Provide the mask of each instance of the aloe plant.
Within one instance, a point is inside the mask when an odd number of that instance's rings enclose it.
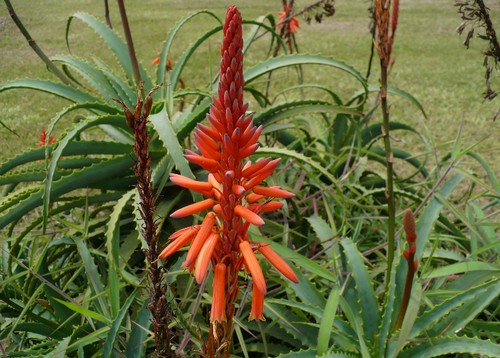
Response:
[[[347,64],[325,56],[295,53],[245,65],[246,96],[251,98],[255,125],[263,125],[262,145],[252,158],[281,156],[282,162],[268,182],[297,194],[284,207],[284,213],[268,215],[270,224],[259,230],[252,228],[248,234],[252,241],[265,243],[293,264],[299,283],[291,286],[262,259],[269,293],[264,304],[265,322],[248,322],[250,289],[240,287],[241,303],[235,311],[233,351],[234,355],[363,357],[430,356],[451,353],[499,355],[496,321],[499,288],[497,259],[500,251],[490,215],[498,200],[498,182],[494,173],[471,148],[461,148],[461,140],[434,166],[429,164],[433,149],[420,129],[393,119],[388,123],[391,134],[408,133],[423,145],[425,155],[418,157],[392,142],[395,163],[404,163],[412,170],[394,171],[394,191],[398,197],[397,212],[411,206],[417,217],[416,255],[420,264],[401,329],[394,330],[403,292],[406,268],[403,258],[404,244],[397,231],[393,273],[385,296],[382,277],[388,267],[381,250],[386,242],[384,176],[387,156],[382,145],[382,124],[373,119],[380,106],[367,98],[380,89],[369,85],[363,75]],[[117,98],[132,109],[137,100],[132,66],[125,42],[111,29],[91,15],[76,12],[67,22],[67,36],[77,24],[91,27],[116,57],[116,63],[62,54],[51,58],[71,80],[71,85],[42,80],[18,80],[0,84],[0,92],[24,88],[42,91],[67,99],[71,104],[53,117],[46,138],[63,117],[78,113],[81,117],[54,143],[22,153],[0,165],[0,183],[3,189],[0,205],[0,227],[2,231],[0,308],[3,318],[0,339],[4,339],[9,353],[29,355],[110,356],[118,352],[131,357],[148,355],[153,349],[146,285],[144,243],[138,229],[142,226],[134,174],[133,136]],[[199,199],[166,180],[172,171],[193,179],[203,174],[183,158],[183,148],[192,148],[191,133],[207,114],[218,80],[199,88],[181,88],[180,81],[198,49],[214,36],[220,36],[221,22],[211,11],[199,11],[182,18],[165,38],[156,75],[151,77],[143,67],[139,70],[147,92],[162,81],[164,85],[153,95],[154,103],[148,124],[153,187],[158,198],[156,214],[161,243],[174,231],[196,223],[198,219],[170,220],[168,214]],[[197,286],[188,272],[181,267],[186,252],[180,251],[164,261],[167,298],[176,321],[171,323],[177,353],[202,349],[200,338],[209,330],[206,318],[213,290]],[[302,83],[272,83],[266,96],[268,73],[292,70],[296,67],[320,66],[325,71],[343,71],[358,89],[346,97],[339,88],[310,83],[305,75]],[[176,36],[192,21],[214,21],[214,28],[194,40],[167,71],[167,60]],[[278,42],[285,52],[286,46],[275,31],[276,20],[271,16],[244,22],[248,28],[243,51],[251,51],[261,31],[266,30],[269,50]],[[476,178],[457,164],[465,155],[477,161],[486,174]],[[425,116],[424,108],[410,93],[388,85],[387,93],[401,97]],[[454,192],[466,182],[483,191],[455,204]]]

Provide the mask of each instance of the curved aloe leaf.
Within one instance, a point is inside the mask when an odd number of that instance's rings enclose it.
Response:
[[[69,33],[71,24],[73,19],[76,18],[82,21],[91,27],[105,42],[110,49],[111,49],[125,73],[129,83],[133,87],[133,69],[129,55],[127,46],[123,40],[118,35],[115,31],[111,29],[105,24],[93,16],[89,14],[81,12],[78,12],[68,18],[66,29],[66,42],[68,49],[70,48],[69,43]],[[142,79],[144,82],[144,87],[146,92],[153,88],[152,81],[142,66],[140,64],[140,71]]]
[[[369,276],[361,254],[351,239],[345,238],[340,242],[344,250],[349,268],[349,270],[354,279],[357,293],[358,302],[351,302],[352,307],[358,306],[358,312],[361,314],[364,325],[364,337],[371,341],[373,341],[380,322],[380,317],[377,303],[375,293],[371,284],[371,280]]]
[[[132,323],[132,327],[129,340],[128,340],[125,352],[125,358],[138,358],[143,357],[143,353],[146,347],[145,341],[149,335],[148,326],[149,328],[151,317],[151,313],[147,306],[148,300],[145,300]]]
[[[165,148],[167,149],[175,164],[183,176],[195,178],[186,160],[183,155],[182,148],[176,136],[176,134],[167,113],[166,109],[164,109],[160,112],[150,116],[150,120],[163,143]]]
[[[110,331],[109,332],[106,341],[104,345],[103,353],[103,357],[107,358],[113,356],[113,349],[117,336],[118,332],[127,313],[130,306],[134,300],[137,293],[135,290],[132,294],[130,294],[124,303],[118,315],[114,321]]]
[[[77,189],[86,187],[91,184],[100,182],[116,176],[120,176],[123,171],[132,167],[134,163],[133,159],[129,156],[122,156],[116,158],[110,159],[75,172],[54,183],[51,187],[51,191],[52,197],[57,197]],[[15,201],[16,207],[5,213],[0,218],[0,229],[11,223],[16,221],[35,208],[43,204],[43,200],[44,192],[42,188],[37,188],[29,191],[27,196]]]
[[[410,339],[415,338],[423,334],[427,331],[431,330],[436,326],[436,322],[440,322],[458,308],[467,303],[477,304],[476,298],[486,294],[491,297],[499,296],[500,288],[499,280],[497,279],[461,292],[458,294],[429,310],[425,312],[416,320],[408,337]],[[460,316],[455,318],[460,319]]]
[[[415,97],[409,93],[396,87],[389,85],[386,90],[390,93],[398,95],[408,100],[413,104],[421,111],[425,118],[428,118],[426,113],[423,107],[419,101]],[[364,94],[364,91],[357,91],[351,98],[347,103],[352,103],[356,101],[360,96]],[[380,92],[380,86],[373,85],[366,88],[370,92]]]
[[[287,119],[303,113],[320,112],[329,112],[347,114],[358,116],[362,113],[354,109],[348,107],[333,105],[323,101],[313,100],[302,100],[300,101],[296,101],[279,104],[266,109],[265,111],[255,114],[254,119],[254,123],[258,124],[269,125],[274,123],[282,119]]]
[[[500,357],[500,346],[497,344],[492,342],[475,338],[463,337],[445,337],[443,338],[435,338],[418,344],[413,347],[402,352],[398,357],[405,358],[427,358],[441,356],[445,356],[454,353],[459,353],[492,357]]]
[[[38,80],[25,79],[21,80],[13,80],[0,85],[0,92],[12,89],[32,89],[48,93],[68,100],[74,102],[99,102],[98,98],[92,96],[87,93],[69,86],[45,80]]]
[[[368,93],[366,81],[360,73],[350,66],[340,61],[327,57],[317,55],[303,54],[291,54],[270,59],[260,63],[248,69],[244,72],[244,76],[247,85],[261,76],[272,71],[285,67],[299,65],[325,65],[342,70],[353,76],[356,80],[360,82],[364,89],[366,96]]]
[[[119,95],[113,86],[109,82],[107,77],[104,72],[82,59],[69,55],[59,55],[52,58],[53,62],[59,62],[64,66],[70,67],[77,71],[82,78],[93,87],[108,104],[114,103],[111,99],[119,97]]]
[[[157,68],[157,78],[156,76],[157,83],[161,83],[165,81],[166,70],[168,57],[173,41],[178,32],[185,23],[196,16],[203,14],[209,15],[218,21],[222,26],[222,22],[214,13],[207,10],[202,10],[188,15],[179,20],[170,31],[164,43],[160,57],[160,62]],[[161,94],[162,99],[166,96],[165,87],[161,87],[158,92]]]
[[[434,196],[420,217],[416,225],[417,237],[416,247],[417,245],[416,257],[422,257],[422,253],[429,239],[431,231],[432,231],[435,223],[444,205],[442,201],[438,197]],[[447,198],[452,193],[455,188],[462,180],[464,176],[457,174],[447,181],[438,192],[438,195]]]
[[[47,177],[44,190],[43,215],[44,218],[43,231],[46,227],[47,217],[51,194],[53,178],[54,173],[63,152],[68,145],[73,139],[73,138],[84,130],[95,126],[112,125],[115,127],[120,127],[128,130],[128,128],[123,117],[115,115],[110,115],[106,116],[98,117],[94,119],[78,123],[72,130],[67,133],[57,146],[52,155],[47,171]]]
[[[325,307],[324,314],[321,320],[320,327],[318,334],[317,353],[319,355],[325,354],[327,352],[334,320],[339,302],[340,289],[338,287],[334,287],[331,291]]]

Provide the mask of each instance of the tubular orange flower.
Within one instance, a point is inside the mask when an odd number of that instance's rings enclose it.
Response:
[[[180,218],[192,215],[201,211],[206,210],[210,208],[215,204],[214,200],[209,198],[197,203],[192,204],[185,207],[177,210],[173,213],[170,216],[174,218]]]
[[[212,230],[214,226],[216,218],[216,214],[212,212],[207,214],[203,222],[200,227],[200,229],[193,242],[188,252],[184,265],[187,267],[191,266],[196,259],[200,251]]]
[[[295,196],[295,194],[294,194],[275,186],[271,187],[256,186],[253,188],[253,192],[257,194],[278,198],[290,198]]]
[[[265,321],[264,314],[263,315],[264,307],[264,294],[262,294],[260,290],[254,285],[252,288],[252,302],[251,311],[249,316],[249,320],[258,320]]]
[[[206,276],[208,271],[208,266],[210,262],[215,248],[218,242],[219,238],[219,233],[212,233],[209,238],[204,244],[201,250],[196,263],[195,273],[195,277],[198,284],[202,282]]]
[[[169,256],[176,252],[181,248],[187,244],[194,236],[196,234],[196,230],[192,227],[188,227],[189,230],[185,230],[180,236],[175,238],[173,242],[166,247],[160,254],[159,257],[160,259],[164,259]]]
[[[260,226],[264,224],[264,222],[262,218],[257,214],[249,209],[243,206],[239,205],[237,205],[234,210],[234,213],[243,218],[249,222],[257,226]]]
[[[268,245],[264,243],[260,243],[257,249],[275,268],[291,281],[298,284],[298,279],[296,275],[287,263]]]
[[[205,124],[199,124],[193,132],[193,139],[198,151],[186,150],[184,158],[208,171],[207,182],[198,181],[176,174],[170,176],[171,181],[178,185],[201,193],[206,199],[179,209],[170,215],[174,218],[180,218],[207,210],[211,210],[205,217],[201,225],[194,225],[196,234],[175,234],[175,240],[166,247],[164,257],[172,254],[191,241],[184,266],[193,271],[198,284],[206,277],[211,262],[214,272],[214,289],[211,314],[211,341],[205,346],[214,348],[223,336],[226,343],[231,341],[235,303],[239,292],[239,271],[245,268],[249,271],[256,291],[253,295],[251,319],[263,319],[263,300],[267,290],[264,276],[247,235],[250,224],[259,226],[265,224],[259,213],[277,210],[284,204],[271,198],[292,198],[293,194],[277,186],[265,187],[260,184],[274,172],[281,160],[265,158],[253,163],[246,158],[257,150],[262,127],[253,124],[251,115],[246,114],[248,105],[243,102],[243,57],[242,18],[235,6],[228,8],[224,25],[219,82],[217,93],[213,98]],[[264,249],[277,269],[294,282],[298,281],[291,268],[286,269],[276,253],[270,254]],[[213,350],[205,354],[212,357]]]
[[[218,263],[215,267],[214,272],[214,277],[213,290],[212,301],[211,314],[210,318],[211,322],[216,321],[226,321],[225,310],[225,301],[226,279],[226,265],[222,263]]]
[[[258,289],[264,296],[267,290],[264,277],[262,271],[262,270],[248,241],[242,241],[239,246],[246,264],[247,268],[252,276],[253,283]]]

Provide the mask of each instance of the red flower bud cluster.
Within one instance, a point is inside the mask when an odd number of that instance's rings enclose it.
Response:
[[[409,249],[404,250],[403,254],[408,263],[409,267],[411,266],[414,272],[417,270],[418,265],[418,261],[415,257],[416,249],[416,240],[417,238],[415,221],[411,209],[407,209],[404,214],[403,221],[403,227],[406,235],[406,239],[409,245]]]

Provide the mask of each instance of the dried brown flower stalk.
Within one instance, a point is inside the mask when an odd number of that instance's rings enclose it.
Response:
[[[139,198],[139,212],[143,221],[143,225],[140,230],[148,246],[147,257],[149,268],[149,281],[150,301],[148,307],[152,314],[153,326],[156,345],[156,352],[158,357],[174,357],[175,355],[171,348],[172,334],[168,326],[171,316],[165,296],[166,287],[162,284],[163,278],[162,270],[158,263],[158,235],[157,224],[155,220],[156,199],[151,178],[151,161],[149,153],[149,138],[147,128],[147,122],[152,106],[152,94],[159,86],[154,87],[146,96],[144,100],[140,99],[143,92],[143,83],[138,85],[136,106],[133,110],[127,107],[125,103],[117,98],[116,102],[122,103],[127,123],[132,129],[135,137],[134,152],[137,160],[134,169],[137,180],[137,187]]]

